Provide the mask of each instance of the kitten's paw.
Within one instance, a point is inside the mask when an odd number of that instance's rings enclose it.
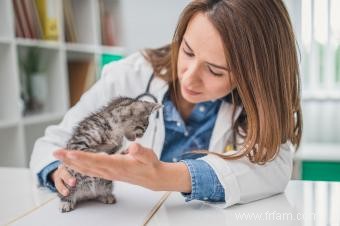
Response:
[[[103,203],[108,204],[112,204],[116,203],[116,199],[114,195],[112,194],[110,194],[106,196],[101,196],[97,199]]]
[[[69,212],[75,209],[75,203],[62,201],[60,203],[60,210],[62,213]]]

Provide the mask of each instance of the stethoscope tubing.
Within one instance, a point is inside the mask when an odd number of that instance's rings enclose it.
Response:
[[[145,92],[137,96],[136,99],[139,99],[144,97],[148,97],[152,99],[155,103],[158,103],[158,101],[156,97],[152,94],[150,93],[150,89],[151,83],[154,77],[154,75],[152,74],[148,82]],[[157,122],[155,122],[154,131],[152,141],[152,148],[154,148],[155,136],[157,132]],[[156,114],[156,120],[160,119],[159,118],[159,111],[157,111]]]

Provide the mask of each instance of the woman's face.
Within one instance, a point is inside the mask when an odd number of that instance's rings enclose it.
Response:
[[[232,74],[229,70],[227,64],[222,41],[220,35],[209,20],[206,15],[199,13],[192,18],[189,23],[180,46],[177,65],[178,75],[181,93],[185,100],[191,103],[197,103],[221,98],[228,94],[235,86],[232,78]]]

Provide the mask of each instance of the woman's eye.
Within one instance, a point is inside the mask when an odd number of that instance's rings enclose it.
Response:
[[[209,67],[208,68],[210,72],[211,73],[216,76],[223,76],[223,73],[219,73],[215,72]]]
[[[190,51],[186,51],[183,47],[183,51],[187,56],[192,57],[194,56],[194,54],[189,52]]]

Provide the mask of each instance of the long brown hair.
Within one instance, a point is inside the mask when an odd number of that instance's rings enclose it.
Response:
[[[191,2],[184,10],[181,15],[171,44],[158,49],[146,49],[144,54],[153,66],[155,75],[160,77],[169,82],[170,88],[174,93],[178,95],[177,78],[177,64],[179,48],[190,19],[197,13],[205,13],[218,31],[224,43],[224,51],[237,87],[233,93],[233,105],[243,105],[241,116],[233,124],[234,134],[243,137],[243,142],[239,151],[231,155],[216,154],[226,159],[237,159],[247,156],[251,162],[263,164],[275,158],[282,143],[289,141],[298,148],[301,139],[302,127],[302,116],[300,102],[300,81],[296,42],[289,15],[282,0],[197,0]]]

